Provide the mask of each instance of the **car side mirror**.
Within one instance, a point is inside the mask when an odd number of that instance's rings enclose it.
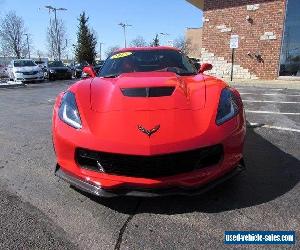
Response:
[[[205,73],[203,72],[208,71],[212,69],[213,68],[212,64],[208,63],[205,63],[201,64],[201,66],[199,70],[199,73]]]
[[[199,62],[195,62],[194,65],[194,66],[197,70],[198,72],[200,69],[201,64]]]
[[[91,78],[89,77],[94,78],[96,75],[96,73],[93,67],[91,66],[86,66],[83,68],[82,77],[83,78]]]

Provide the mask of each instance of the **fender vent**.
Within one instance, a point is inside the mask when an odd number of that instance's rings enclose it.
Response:
[[[175,87],[150,87],[146,88],[122,88],[121,90],[124,96],[131,97],[156,97],[171,96],[173,93],[175,89]]]

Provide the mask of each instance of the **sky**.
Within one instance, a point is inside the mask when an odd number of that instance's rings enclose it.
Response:
[[[184,0],[84,0],[4,0],[0,0],[0,16],[3,17],[8,11],[12,10],[16,11],[17,15],[22,17],[28,32],[31,36],[34,48],[46,52],[47,50],[46,31],[49,23],[50,15],[48,11],[44,6],[49,5],[57,8],[62,7],[68,10],[58,12],[58,17],[64,21],[66,28],[70,55],[72,51],[71,45],[76,43],[76,35],[78,23],[77,18],[84,9],[89,17],[89,25],[96,32],[98,40],[104,43],[102,50],[103,57],[108,47],[115,46],[124,46],[124,38],[122,28],[117,24],[123,22],[133,25],[127,29],[127,40],[130,41],[138,36],[142,36],[147,42],[151,41],[155,37],[156,33],[168,33],[169,36],[161,36],[161,43],[166,45],[169,40],[173,40],[184,35],[187,27],[193,28],[202,26],[202,12],[198,9]],[[96,49],[99,50],[99,45]]]

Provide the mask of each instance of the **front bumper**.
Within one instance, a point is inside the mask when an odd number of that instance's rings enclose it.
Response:
[[[44,76],[43,72],[41,73],[39,73],[30,75],[26,75],[19,73],[15,74],[15,79],[18,81],[26,82],[35,81],[40,81],[44,80]]]
[[[244,123],[236,118],[223,125],[220,129],[227,130],[221,133],[216,133],[214,129],[210,132],[206,131],[205,134],[200,136],[197,148],[199,149],[218,144],[222,144],[224,150],[223,156],[219,162],[205,167],[186,172],[182,172],[174,175],[167,175],[160,177],[158,175],[152,176],[133,176],[125,174],[111,173],[95,171],[82,167],[81,162],[77,162],[76,153],[76,148],[82,148],[85,144],[85,148],[92,149],[96,151],[104,151],[99,147],[103,144],[110,146],[105,141],[100,144],[95,136],[86,134],[81,131],[76,135],[71,134],[78,132],[69,126],[58,120],[54,127],[53,139],[55,151],[57,157],[58,169],[62,169],[57,174],[58,176],[61,171],[74,178],[80,180],[80,183],[87,183],[93,186],[98,190],[123,190],[129,187],[132,190],[159,190],[163,189],[165,194],[166,189],[177,187],[181,190],[191,190],[215,181],[230,172],[239,165],[243,157],[242,151],[244,142],[245,130]],[[154,148],[157,151],[149,156],[164,154],[172,154],[173,152],[168,152],[167,149],[175,147],[165,147],[158,150]],[[125,149],[123,154],[131,155],[133,152],[125,152],[130,147],[122,147]],[[177,145],[183,144],[183,149],[174,152],[183,152],[186,145],[179,141]],[[113,144],[116,149],[120,144]],[[143,148],[143,145],[139,145],[138,149]],[[208,140],[212,143],[209,144],[204,140]],[[136,165],[143,165],[141,161]],[[147,156],[146,154],[139,154],[141,155]],[[117,149],[114,151],[119,153]],[[131,193],[127,191],[124,193]]]
[[[73,186],[83,191],[91,194],[96,196],[109,198],[113,197],[122,196],[149,197],[157,197],[164,196],[179,195],[190,196],[199,195],[208,191],[238,174],[245,170],[244,160],[242,159],[233,169],[226,173],[222,176],[206,184],[195,187],[190,188],[176,187],[152,188],[147,188],[131,186],[124,186],[117,188],[109,190],[110,189],[104,189],[99,185],[82,180],[67,172],[62,169],[58,164],[56,165],[55,174],[57,176],[69,183]]]

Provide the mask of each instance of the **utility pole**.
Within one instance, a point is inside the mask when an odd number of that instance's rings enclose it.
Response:
[[[103,42],[99,42],[99,50],[100,48],[99,55],[99,59],[101,62],[102,58],[102,46],[104,43]]]
[[[57,16],[57,11],[65,11],[68,9],[64,8],[57,8],[50,6],[45,6],[45,8],[49,9],[49,14],[51,10],[53,13],[54,11],[55,25],[56,41],[58,55],[58,59],[60,62],[61,58],[61,52],[60,41],[58,25]]]
[[[27,44],[28,57],[30,60],[30,53],[29,40],[27,32],[26,34],[23,34],[26,36]]]
[[[124,45],[126,46],[124,46],[126,49],[127,45],[126,30],[127,27],[131,27],[133,25],[122,23],[122,22],[117,25],[119,25],[123,28],[124,38]]]

